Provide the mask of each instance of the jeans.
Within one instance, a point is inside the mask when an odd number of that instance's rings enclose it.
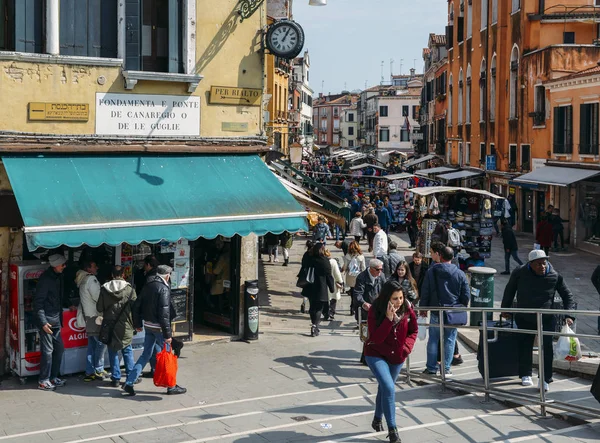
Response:
[[[62,360],[62,356],[64,352],[64,347],[59,326],[52,326],[52,334],[48,334],[40,329],[39,333],[40,337],[41,359],[40,367],[39,382],[41,383],[58,377]]]
[[[437,372],[437,356],[440,343],[440,327],[429,326],[429,338],[427,344],[427,359],[426,368],[431,372]],[[449,372],[453,356],[457,335],[457,329],[445,327],[444,330],[444,339],[443,343],[444,347],[444,366],[445,372]],[[439,314],[431,312],[430,319],[430,325],[439,325]]]
[[[108,350],[111,367],[111,380],[120,380],[121,376],[120,362],[119,351],[114,350],[110,348]],[[126,377],[132,372],[134,366],[133,353],[132,345],[128,345],[120,351],[122,355],[125,368]]]
[[[510,259],[511,255],[512,257],[519,265],[523,265],[523,263],[518,256],[518,252],[517,250],[513,250],[507,253],[505,249],[505,270],[506,272],[510,272]]]
[[[88,336],[88,341],[86,369],[85,371],[86,375],[91,375],[97,372],[102,372],[104,368],[104,355],[106,350],[106,346],[104,343],[100,342],[97,336]]]
[[[532,376],[533,356],[532,354],[534,341],[536,336],[531,334],[519,334],[518,350],[519,372],[519,377]],[[544,381],[550,382],[552,378],[553,366],[553,344],[551,335],[544,335],[543,340],[544,362]],[[515,314],[515,321],[519,329],[537,330],[537,323],[535,315],[527,314]],[[554,315],[542,315],[542,325],[544,331],[556,331],[556,320]]]
[[[395,383],[401,370],[403,364],[391,364],[382,358],[370,356],[364,356],[367,364],[378,381],[378,389],[376,399],[376,404],[374,418],[380,421],[384,415],[389,429],[396,428],[395,395]]]
[[[154,352],[159,352],[162,350],[164,343],[164,338],[161,332],[147,328],[145,328],[145,334],[144,349],[141,356],[139,357],[132,370],[127,376],[126,385],[133,385],[136,380],[140,377],[143,369],[150,360]]]

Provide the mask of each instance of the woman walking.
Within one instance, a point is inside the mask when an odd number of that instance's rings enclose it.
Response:
[[[349,228],[349,235],[354,237],[356,242],[360,242],[363,234],[363,230],[367,227],[363,220],[361,212],[356,212],[354,218],[350,221]]]
[[[380,432],[384,430],[382,420],[384,415],[388,426],[388,437],[390,442],[401,442],[396,425],[395,408],[395,383],[404,362],[412,350],[417,336],[418,327],[415,313],[410,303],[405,297],[400,283],[392,280],[385,283],[379,295],[372,304],[368,314],[368,329],[369,333],[364,351],[367,364],[378,381],[378,388],[374,418],[371,425],[375,431]]]
[[[308,257],[309,257],[314,244],[313,240],[307,240],[305,246],[306,250],[301,260],[301,270],[307,266],[308,262]],[[308,287],[302,288],[301,294],[303,297],[303,301],[300,309],[301,313],[306,313],[306,303],[309,301],[308,296]],[[300,273],[296,276],[299,277]]]
[[[314,281],[305,288],[307,294],[310,302],[310,307],[309,311],[311,319],[311,336],[318,336],[320,333],[319,325],[321,320],[321,316],[324,308],[328,307],[329,299],[329,292],[335,292],[335,285],[329,260],[325,255],[325,247],[322,243],[318,243],[313,246],[310,254],[307,258],[306,263],[307,269],[313,268],[314,274]]]
[[[395,281],[400,284],[407,299],[414,305],[418,302],[418,295],[417,284],[411,274],[410,268],[406,261],[402,261],[398,263],[398,264],[394,273],[393,273],[388,281]]]
[[[348,248],[348,252],[344,257],[344,263],[342,271],[345,272],[346,284],[350,289],[349,293],[351,297],[351,302],[350,315],[354,315],[356,310],[354,304],[354,298],[353,291],[356,284],[356,279],[358,275],[366,269],[366,263],[364,255],[363,255],[358,241],[353,241]]]
[[[337,301],[341,300],[341,291],[344,286],[344,281],[337,260],[331,257],[330,251],[326,248],[324,252],[328,259],[332,270],[331,274],[335,284],[335,291],[329,291],[329,301],[328,306],[324,308],[323,315],[325,320],[334,320],[336,309]]]

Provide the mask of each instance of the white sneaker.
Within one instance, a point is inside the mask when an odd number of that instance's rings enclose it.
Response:
[[[522,378],[522,385],[525,386],[533,386],[533,381],[531,376],[525,376],[523,377]]]
[[[544,391],[547,392],[549,391],[549,385],[548,383],[544,381],[543,383]],[[539,380],[538,382],[538,390],[539,388]]]

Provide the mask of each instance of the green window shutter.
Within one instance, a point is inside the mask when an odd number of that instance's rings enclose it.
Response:
[[[126,28],[125,34],[126,47],[125,66],[126,70],[132,70],[137,71],[141,70],[141,34],[140,30],[141,24],[141,0],[125,0],[126,14],[125,24]]]
[[[43,12],[44,0],[17,0],[15,3],[15,50],[19,52],[38,53],[43,53],[44,46],[42,30],[44,14]]]

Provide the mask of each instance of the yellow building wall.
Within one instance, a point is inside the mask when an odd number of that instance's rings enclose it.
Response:
[[[60,134],[95,134],[95,93],[102,92],[137,94],[156,94],[189,95],[187,83],[139,81],[133,90],[126,90],[120,67],[79,66],[17,61],[0,61],[0,97],[3,104],[0,108],[0,130]],[[196,59],[195,72],[204,76],[193,95],[201,98],[201,117],[200,136],[241,136],[256,135],[262,132],[262,106],[208,105],[211,86],[222,86],[264,89],[262,53],[260,53],[262,28],[266,22],[266,4],[242,22],[238,13],[239,5],[238,0],[197,0],[196,29]],[[90,117],[88,122],[28,122],[28,104],[31,102],[90,103]],[[222,131],[221,122],[239,122],[248,123],[247,133]],[[97,80],[102,77],[106,78],[104,84],[100,85]]]
[[[268,145],[274,144],[274,133],[278,132],[282,134],[281,139],[281,147],[282,151],[285,155],[289,155],[288,136],[289,131],[288,118],[289,114],[288,110],[289,92],[289,74],[286,74],[275,66],[276,58],[272,55],[267,53],[266,57],[265,68],[267,75],[267,94],[271,94],[271,98],[267,106],[270,118],[270,120],[267,124]]]

